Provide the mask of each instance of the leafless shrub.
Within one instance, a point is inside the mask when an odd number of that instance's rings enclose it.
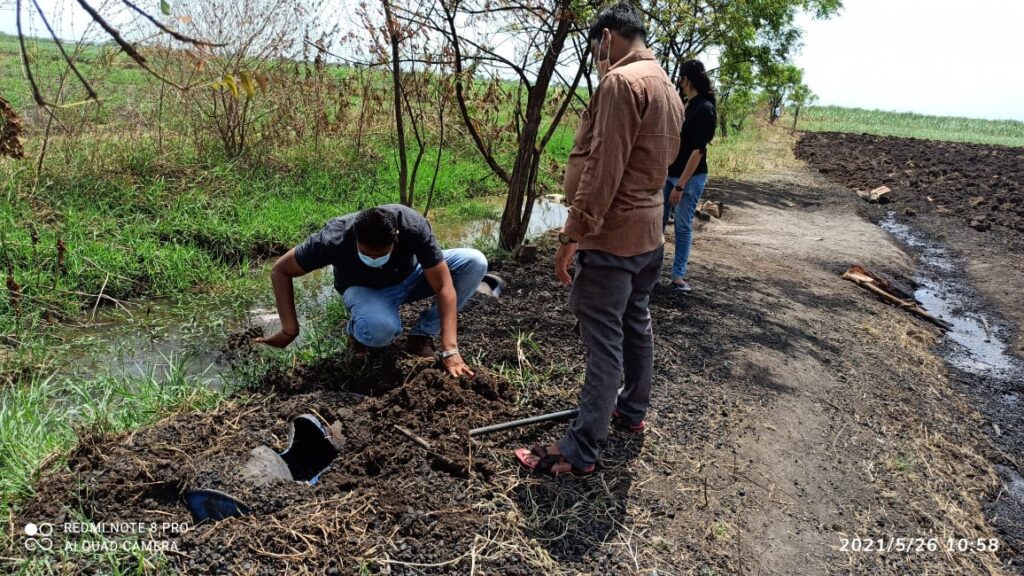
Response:
[[[229,157],[239,156],[252,145],[276,136],[268,130],[282,128],[274,120],[278,114],[288,114],[280,104],[289,103],[287,98],[275,98],[275,85],[281,84],[282,89],[305,88],[309,83],[296,87],[295,77],[311,80],[314,75],[308,76],[295,72],[287,82],[289,64],[296,68],[303,48],[303,39],[315,26],[313,20],[323,7],[321,0],[243,0],[238,2],[226,0],[185,0],[178,5],[189,18],[188,25],[196,35],[213,39],[219,46],[188,46],[176,40],[170,42],[169,48],[178,50],[178,76],[189,78],[200,73],[211,80],[183,94],[186,107],[199,114],[191,114],[193,134],[213,133]]]

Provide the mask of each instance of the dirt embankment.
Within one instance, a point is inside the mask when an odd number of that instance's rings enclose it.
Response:
[[[179,550],[166,556],[172,570],[194,573],[587,574],[1008,574],[1005,562],[1020,555],[1020,543],[1002,538],[1000,552],[947,550],[948,539],[1000,539],[986,514],[985,503],[1002,489],[993,465],[1012,457],[995,449],[983,431],[983,420],[952,385],[943,363],[930,352],[938,330],[872,298],[838,275],[854,262],[891,275],[907,275],[913,263],[881,230],[857,215],[859,199],[803,174],[797,180],[760,184],[711,181],[706,195],[729,206],[723,219],[711,221],[697,234],[691,276],[697,292],[682,296],[661,284],[651,297],[657,343],[656,378],[648,434],[640,438],[613,432],[596,476],[537,480],[519,470],[509,452],[523,443],[555,439],[564,425],[539,426],[466,441],[469,427],[574,406],[581,381],[583,355],[566,302],[566,291],[551,275],[551,246],[543,246],[538,263],[499,265],[510,286],[501,300],[480,300],[460,318],[461,349],[483,368],[476,379],[455,382],[422,365],[389,358],[363,366],[341,353],[327,360],[267,375],[265,390],[280,393],[204,415],[184,414],[133,433],[101,438],[86,436],[65,469],[52,471],[10,525],[65,519],[79,509],[95,521],[189,519],[177,496],[184,482],[241,492],[232,472],[259,443],[281,448],[289,419],[307,411],[342,423],[346,450],[315,486],[283,485],[273,490],[244,492],[257,513],[249,517],[193,526],[175,537]],[[882,553],[862,551],[865,540],[936,539],[936,550]],[[394,431],[392,424],[406,425],[432,442],[443,461]],[[82,567],[82,557],[71,556],[66,566]],[[11,550],[0,556],[22,558],[26,552]],[[351,392],[372,394],[360,402]],[[454,471],[444,461],[463,464]]]

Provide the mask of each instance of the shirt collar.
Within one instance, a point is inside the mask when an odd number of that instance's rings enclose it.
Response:
[[[631,51],[625,56],[610,67],[609,70],[613,70],[620,67],[643,60],[655,60],[655,58],[653,50],[649,48],[644,48],[642,49],[636,49]]]

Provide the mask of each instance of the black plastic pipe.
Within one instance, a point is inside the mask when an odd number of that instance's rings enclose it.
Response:
[[[469,436],[472,437],[538,423],[552,421],[569,419],[575,417],[580,410],[576,409],[562,411],[536,416],[508,422],[491,425],[469,430]]]

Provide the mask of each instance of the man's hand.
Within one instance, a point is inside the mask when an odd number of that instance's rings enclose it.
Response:
[[[443,362],[449,374],[454,377],[466,376],[473,377],[474,373],[464,361],[462,358],[461,354],[455,354],[443,359]]]
[[[282,330],[270,336],[258,338],[254,340],[257,343],[263,344],[278,348],[284,348],[287,346],[297,337],[298,333],[292,334],[287,333]]]
[[[555,272],[557,277],[563,284],[570,285],[572,282],[572,278],[568,272],[568,268],[577,250],[578,243],[573,242],[568,244],[560,245],[555,256]]]
[[[299,334],[299,326],[295,306],[293,278],[306,274],[305,270],[298,264],[295,258],[295,250],[291,249],[280,258],[273,267],[271,274],[273,289],[282,329],[271,336],[255,339],[255,342],[279,348],[283,348],[289,345]]]
[[[681,199],[683,191],[680,187],[674,188],[669,197],[669,201],[670,205],[675,206]]]

